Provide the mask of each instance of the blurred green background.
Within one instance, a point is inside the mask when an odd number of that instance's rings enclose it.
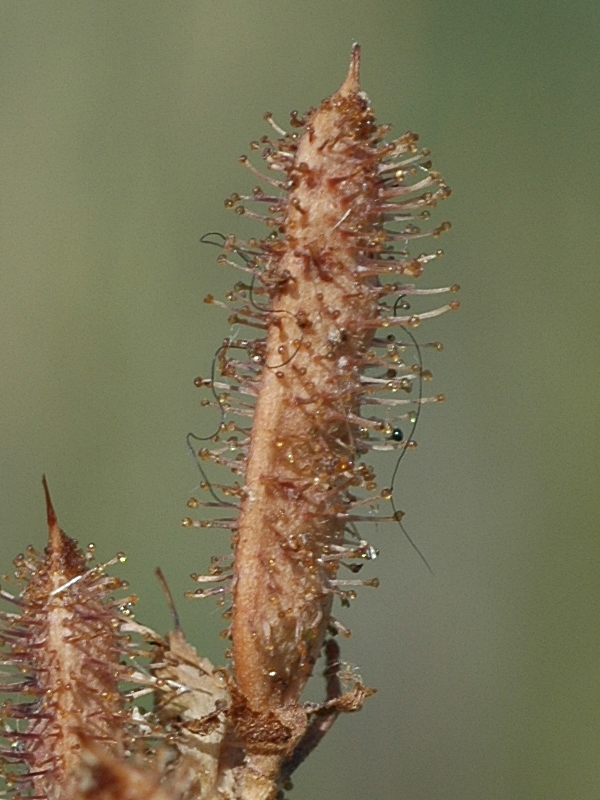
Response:
[[[152,570],[160,563],[177,597],[187,634],[205,655],[221,660],[223,622],[213,604],[181,600],[191,571],[202,571],[210,556],[227,550],[227,534],[183,531],[178,524],[199,477],[183,443],[188,430],[209,433],[215,419],[201,409],[192,379],[210,369],[211,355],[228,331],[224,313],[201,304],[207,291],[220,297],[238,276],[215,265],[217,251],[198,244],[203,232],[248,230],[223,207],[223,198],[256,182],[236,164],[250,140],[268,131],[261,115],[268,109],[285,125],[290,109],[306,110],[339,87],[353,38],[363,45],[363,84],[381,121],[418,131],[455,193],[439,214],[455,226],[443,243],[447,256],[424,277],[426,285],[461,282],[463,311],[422,328],[421,338],[443,338],[446,350],[427,359],[449,401],[422,414],[418,448],[404,463],[398,486],[407,526],[436,571],[433,578],[395,528],[371,529],[369,538],[383,553],[374,570],[383,583],[339,615],[355,631],[342,653],[379,692],[359,715],[343,718],[295,778],[294,799],[505,800],[596,800],[600,794],[600,616],[598,520],[598,297],[599,3],[595,0],[564,3],[432,0],[196,2],[6,0],[0,5],[0,393],[2,571],[27,542],[42,547],[45,533],[40,474],[47,473],[62,526],[83,543],[94,541],[103,560],[122,549],[130,556],[123,573],[141,596],[138,618],[164,632],[170,618]]]

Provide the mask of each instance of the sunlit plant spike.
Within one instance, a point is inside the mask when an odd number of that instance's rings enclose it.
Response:
[[[197,453],[208,501],[194,499],[191,508],[219,508],[214,517],[184,520],[185,527],[220,527],[232,530],[234,559],[231,577],[225,573],[222,587],[214,588],[215,576],[199,577],[209,585],[193,596],[223,598],[231,590],[232,724],[246,752],[246,769],[240,773],[239,794],[245,798],[268,798],[276,793],[282,763],[295,763],[292,754],[306,735],[309,721],[300,697],[334,622],[330,612],[336,595],[346,606],[361,585],[376,586],[376,579],[337,578],[341,563],[358,572],[369,550],[358,546],[354,525],[358,522],[389,519],[401,525],[402,513],[393,505],[393,490],[379,487],[372,467],[362,459],[373,450],[407,451],[417,446],[411,436],[422,405],[442,397],[423,397],[421,384],[432,376],[421,364],[420,349],[411,331],[427,320],[458,308],[457,300],[435,306],[437,295],[456,292],[459,286],[417,289],[414,284],[443,252],[413,252],[421,240],[436,239],[451,226],[429,224],[430,210],[451,193],[439,173],[433,170],[428,151],[417,148],[418,135],[410,132],[393,141],[385,141],[390,127],[378,125],[359,81],[360,48],[354,45],[347,76],[338,92],[302,117],[293,111],[290,134],[265,115],[279,139],[264,137],[250,148],[262,151],[268,174],[264,175],[244,156],[239,161],[268,187],[256,186],[249,195],[232,194],[224,204],[235,212],[264,222],[270,231],[261,241],[221,237],[225,252],[220,261],[240,266],[253,277],[229,291],[230,324],[251,330],[226,339],[214,359],[223,379],[198,380],[196,384],[212,391],[210,402],[222,412],[220,429]],[[212,487],[202,465],[211,462],[228,467],[243,483],[236,495],[239,512],[231,517],[232,502]],[[392,502],[391,513],[377,515],[379,501]],[[407,348],[418,355],[405,361]]]

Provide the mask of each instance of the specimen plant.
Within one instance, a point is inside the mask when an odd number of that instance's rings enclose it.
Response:
[[[193,576],[200,586],[191,596],[217,597],[229,622],[229,665],[218,670],[194,651],[177,624],[165,639],[132,618],[129,599],[112,599],[120,584],[60,530],[45,482],[50,543],[42,555],[30,549],[14,561],[21,590],[1,589],[9,610],[3,612],[4,691],[14,698],[4,703],[4,773],[11,792],[37,798],[184,798],[191,800],[270,800],[291,786],[290,776],[316,746],[340,713],[358,710],[371,692],[341,661],[337,635],[346,629],[331,613],[336,597],[346,606],[361,585],[376,585],[376,578],[361,579],[355,574],[378,553],[359,533],[364,522],[386,519],[401,525],[391,486],[379,487],[367,456],[373,451],[391,451],[397,459],[416,444],[411,437],[423,403],[444,399],[424,396],[422,383],[430,378],[413,331],[422,321],[458,307],[458,301],[421,309],[422,298],[457,291],[459,287],[417,288],[413,282],[442,251],[415,252],[419,239],[440,237],[450,223],[429,224],[430,210],[450,192],[412,132],[388,142],[389,126],[379,125],[359,81],[360,49],[355,44],[342,88],[303,117],[292,111],[289,133],[265,115],[276,136],[264,136],[250,147],[263,153],[264,175],[244,156],[241,160],[261,181],[248,196],[230,195],[225,205],[268,226],[266,237],[247,241],[213,234],[205,239],[222,246],[221,262],[233,265],[243,276],[228,294],[229,323],[249,333],[227,337],[216,354],[212,376],[195,380],[220,415],[219,429],[203,442],[189,436],[202,476],[199,494],[187,503],[195,514],[184,519],[185,527],[230,529],[232,554],[214,557],[206,574]],[[304,701],[301,693],[324,653],[326,697],[320,704]],[[211,463],[229,468],[234,477],[228,484],[210,478]],[[143,713],[132,701],[152,694],[153,709]]]

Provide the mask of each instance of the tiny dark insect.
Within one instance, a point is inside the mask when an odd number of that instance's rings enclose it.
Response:
[[[404,437],[402,429],[398,427],[397,427],[395,428],[394,428],[389,438],[391,440],[398,442],[404,441]]]

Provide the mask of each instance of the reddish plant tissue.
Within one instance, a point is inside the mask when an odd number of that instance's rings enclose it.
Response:
[[[19,696],[19,701],[6,701],[1,708],[6,725],[3,735],[9,746],[3,752],[8,783],[35,797],[67,798],[73,795],[80,776],[83,743],[100,743],[107,752],[121,757],[125,751],[128,716],[118,684],[127,674],[120,661],[127,644],[119,630],[120,613],[115,602],[108,599],[109,594],[123,585],[120,580],[108,577],[101,569],[88,567],[89,557],[59,528],[45,480],[49,542],[42,556],[31,548],[15,559],[16,578],[24,583],[24,589],[14,596],[2,590],[2,597],[10,602],[15,611],[2,613],[3,627],[1,638],[4,646],[3,660],[12,678],[0,686],[1,691]]]
[[[359,81],[360,50],[354,45],[348,73],[339,91],[303,118],[293,111],[290,134],[265,115],[279,138],[264,137],[250,147],[262,151],[269,175],[263,177],[245,156],[240,160],[269,187],[256,186],[249,196],[232,195],[225,203],[239,214],[264,221],[271,231],[264,239],[221,238],[221,262],[236,266],[247,276],[228,293],[229,324],[260,331],[226,338],[214,361],[222,376],[195,380],[212,393],[202,401],[222,414],[219,430],[197,454],[206,494],[187,503],[202,516],[183,520],[186,527],[230,529],[234,557],[215,557],[207,575],[193,576],[201,585],[192,596],[233,596],[228,611],[231,667],[217,670],[187,642],[177,622],[165,639],[131,619],[110,593],[122,585],[98,567],[59,529],[45,481],[49,542],[43,556],[30,549],[15,560],[20,592],[0,591],[10,610],[1,613],[4,678],[0,690],[16,698],[3,704],[3,773],[14,794],[49,800],[142,800],[274,800],[341,712],[358,710],[371,691],[340,660],[336,634],[346,629],[331,616],[335,597],[346,606],[360,585],[376,585],[376,579],[359,580],[354,574],[378,552],[357,534],[357,524],[367,520],[400,520],[393,502],[393,485],[380,488],[367,458],[372,451],[391,451],[398,458],[414,445],[411,434],[422,404],[444,398],[423,396],[422,383],[432,375],[421,363],[421,349],[411,331],[422,321],[458,307],[458,301],[421,309],[422,298],[458,291],[458,286],[418,289],[413,282],[441,252],[413,252],[417,240],[442,234],[450,224],[429,225],[430,210],[451,193],[412,132],[387,142],[388,126],[378,125]],[[325,655],[326,699],[320,704],[303,702],[300,697],[321,653]],[[208,480],[203,462],[229,467],[237,481],[221,484]],[[131,709],[128,701],[151,694],[153,710]],[[130,633],[144,641],[134,652]],[[255,202],[267,208],[265,215],[250,209]],[[378,513],[379,503],[390,502],[390,512]],[[351,575],[338,577],[342,565]]]
[[[264,339],[226,339],[218,355],[223,381],[197,381],[211,387],[224,418],[216,447],[199,451],[200,458],[227,465],[244,478],[242,486],[228,489],[237,502],[222,501],[222,508],[240,507],[233,519],[186,521],[190,525],[230,527],[233,532],[232,597],[233,723],[245,746],[257,783],[272,781],[305,733],[308,719],[299,699],[328,633],[337,627],[330,613],[335,595],[347,601],[360,581],[337,579],[342,561],[355,569],[376,553],[354,534],[354,524],[364,518],[381,497],[389,499],[390,489],[377,490],[372,468],[361,459],[373,449],[402,449],[414,443],[403,440],[397,421],[411,417],[426,397],[410,398],[411,389],[431,374],[403,357],[414,341],[408,333],[398,340],[391,331],[417,327],[421,321],[459,307],[457,300],[429,310],[406,312],[411,297],[458,291],[458,286],[419,290],[411,283],[440,252],[412,255],[413,241],[445,232],[450,223],[422,231],[432,207],[451,193],[411,132],[386,143],[388,127],[376,124],[368,99],[359,86],[360,48],[353,47],[348,76],[337,93],[302,118],[292,113],[293,133],[260,140],[268,170],[281,173],[278,179],[260,176],[270,187],[268,192],[258,185],[249,197],[231,196],[226,204],[241,214],[262,220],[273,230],[266,239],[244,242],[230,236],[223,245],[252,281],[237,284],[229,298],[236,303],[229,321],[265,330]],[[246,202],[266,204],[266,216],[247,209]],[[207,579],[225,578],[227,574],[219,564]],[[368,414],[369,405],[382,413],[378,418]],[[251,418],[251,428],[241,424],[238,419]]]

